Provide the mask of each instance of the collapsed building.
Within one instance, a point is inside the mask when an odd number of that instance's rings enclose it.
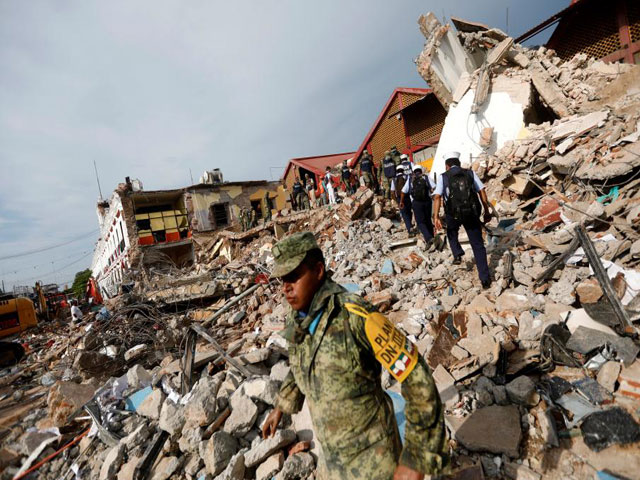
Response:
[[[461,265],[452,265],[449,250],[426,251],[422,240],[408,237],[395,207],[362,187],[335,206],[290,214],[285,207],[273,221],[245,232],[233,231],[234,226],[199,234],[192,229],[194,207],[185,207],[195,253],[192,264],[172,261],[168,270],[143,265],[129,271],[132,289],[105,302],[104,310],[89,315],[82,326],[46,326],[24,333],[19,340],[30,352],[19,365],[1,371],[2,478],[199,480],[264,479],[291,480],[320,478],[323,456],[307,410],[285,418],[274,438],[263,439],[259,433],[289,368],[287,344],[279,334],[286,314],[277,283],[268,277],[273,264],[271,248],[281,236],[306,229],[315,234],[335,281],[370,301],[413,341],[431,369],[443,403],[452,459],[451,478],[570,479],[637,478],[640,470],[640,371],[638,327],[640,316],[640,72],[639,66],[604,63],[580,54],[565,62],[547,48],[526,49],[498,30],[456,19],[457,33],[428,14],[419,21],[427,42],[417,66],[447,113],[433,167],[441,170],[440,147],[462,124],[473,140],[464,144],[464,161],[482,177],[499,217],[485,227],[494,283],[483,291],[468,253]],[[403,429],[400,386],[385,374],[381,385],[394,400],[399,429]],[[104,231],[119,225],[117,210],[106,212]],[[133,231],[136,220],[133,209],[128,216]],[[119,199],[133,195],[133,183]],[[134,236],[125,245],[138,245]]]
[[[195,251],[193,241],[194,235],[230,228],[238,230],[241,208],[254,210],[257,219],[265,218],[267,205],[264,196],[269,196],[274,214],[286,207],[285,191],[278,182],[259,181],[223,182],[219,170],[216,175],[204,173],[201,183],[180,189],[145,191],[140,181],[127,178],[124,183],[119,184],[109,200],[98,202],[97,209],[100,235],[94,251],[91,270],[102,294],[108,298],[118,294],[120,286],[126,281],[127,272],[138,267],[141,263],[147,266],[168,261],[172,264],[181,266],[193,264]]]

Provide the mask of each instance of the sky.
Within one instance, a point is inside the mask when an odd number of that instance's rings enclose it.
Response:
[[[0,280],[8,291],[15,285],[32,285],[36,282],[70,284],[76,272],[90,266],[93,247],[98,235],[95,207],[99,195],[94,168],[95,161],[105,199],[126,176],[140,179],[147,190],[187,186],[207,169],[221,168],[227,181],[279,179],[289,158],[352,151],[358,147],[395,87],[426,87],[413,62],[425,44],[416,22],[420,15],[432,10],[440,19],[455,16],[507,30],[507,7],[509,14],[509,34],[517,36],[568,5],[569,0],[396,0],[256,1],[180,0],[84,0],[40,1],[0,0]],[[8,257],[44,249],[41,253]]]

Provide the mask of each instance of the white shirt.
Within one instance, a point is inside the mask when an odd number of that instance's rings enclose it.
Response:
[[[332,181],[333,175],[329,172],[328,171],[325,175],[325,182],[327,189],[331,188],[332,190],[333,186]]]
[[[444,199],[448,198],[449,194],[449,189],[447,186],[447,190],[448,191],[444,192],[444,187],[443,174],[438,176],[437,184],[435,190],[434,195],[439,195],[444,197]],[[477,192],[481,191],[484,187],[484,186],[475,172],[471,170],[473,174],[474,182],[474,190]],[[451,170],[455,168],[461,168],[459,167],[452,167]]]
[[[82,312],[78,306],[74,305],[72,306],[71,307],[71,314],[72,318],[74,321],[78,321],[82,320],[83,316]]]
[[[401,192],[405,194],[405,195],[410,193],[412,188],[412,184],[413,176],[410,175],[406,180]],[[435,186],[433,182],[428,174],[422,174],[422,176],[426,179],[430,189],[433,189]],[[412,201],[413,200],[413,196],[411,196]]]

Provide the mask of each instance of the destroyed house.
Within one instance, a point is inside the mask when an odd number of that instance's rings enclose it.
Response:
[[[506,144],[528,136],[528,126],[551,122],[574,113],[569,98],[562,88],[569,90],[578,79],[570,75],[568,66],[562,66],[559,58],[548,59],[542,51],[539,59],[525,55],[519,46],[502,31],[475,24],[456,19],[454,23],[461,28],[456,33],[449,24],[443,25],[430,13],[419,18],[420,28],[426,39],[425,46],[416,62],[418,71],[433,90],[434,95],[448,108],[431,171],[436,174],[444,173],[445,152],[458,151],[463,166],[479,164]],[[553,76],[559,76],[562,72],[561,84],[556,83]],[[500,74],[509,68],[509,75]]]
[[[609,62],[640,63],[640,3],[636,0],[615,0],[608,2],[597,0],[573,0],[569,6],[518,37],[515,42],[535,41],[537,36],[551,28],[555,28],[545,46],[556,51],[557,56],[566,61],[571,60],[577,53],[584,53],[589,56]]]
[[[265,198],[268,193],[270,199],[272,214],[285,208],[286,204],[286,198],[285,193],[279,182],[257,181],[246,181],[242,182],[229,182],[221,184],[199,184],[185,188],[184,196],[189,214],[189,223],[192,230],[198,232],[203,232],[227,228],[239,224],[240,212],[243,207],[252,209],[255,213],[258,220],[264,218],[268,207]]]
[[[120,285],[124,282],[127,271],[140,265],[148,266],[160,264],[181,267],[194,263],[193,234],[229,228],[239,230],[240,209],[244,207],[255,210],[257,219],[263,218],[266,206],[265,196],[268,192],[273,213],[285,208],[285,192],[278,182],[256,181],[199,184],[184,188],[168,190],[144,191],[140,182],[128,180],[119,185],[109,201],[100,201],[97,210],[100,229],[100,236],[96,244],[91,270],[102,294],[108,298],[117,295]]]
[[[306,174],[313,178],[318,189],[327,167],[333,168],[342,164],[343,161],[350,161],[354,156],[355,152],[342,153],[318,156],[294,158],[289,161],[282,177],[283,182],[289,192],[290,192],[297,176],[302,181]]]
[[[381,112],[357,150],[351,166],[355,166],[361,155],[366,150],[370,153],[375,163],[379,165],[384,157],[384,152],[395,146],[400,152],[408,155],[413,161],[420,162],[426,161],[433,156],[433,147],[438,143],[447,113],[430,89],[422,88],[397,88],[393,92],[384,106]]]

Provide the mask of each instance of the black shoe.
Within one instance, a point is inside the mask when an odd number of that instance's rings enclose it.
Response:
[[[454,259],[452,263],[454,265],[460,265],[461,263],[461,257],[454,257]]]
[[[489,289],[492,283],[491,279],[487,279],[489,280],[483,281],[481,282],[483,289]]]
[[[425,251],[430,252],[433,250],[434,245],[434,241],[435,240],[431,239],[425,242]]]

